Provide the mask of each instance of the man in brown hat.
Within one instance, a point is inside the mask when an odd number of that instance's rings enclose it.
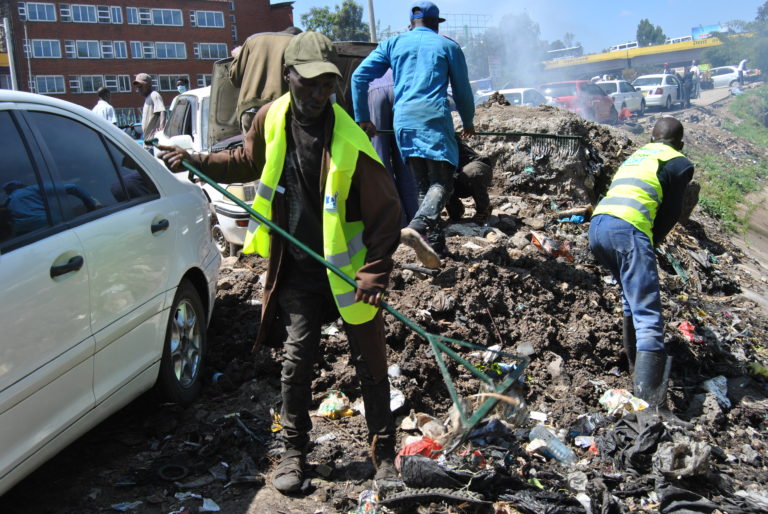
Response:
[[[285,334],[284,350],[281,421],[286,450],[273,474],[272,483],[281,493],[297,492],[303,481],[302,468],[309,445],[311,386],[322,325],[342,316],[363,399],[370,442],[373,446],[377,480],[394,476],[395,434],[389,396],[384,327],[379,307],[393,264],[391,256],[399,244],[401,208],[393,182],[366,135],[344,110],[329,101],[341,74],[332,61],[336,57],[331,41],[321,33],[305,32],[292,38],[286,49],[284,75],[290,92],[260,108],[245,138],[244,147],[217,153],[190,156],[180,147],[161,147],[163,161],[173,170],[181,170],[181,160],[188,159],[219,183],[260,181],[253,207],[355,280],[356,288],[339,279],[307,254],[252,219],[243,249],[245,253],[255,252],[269,259],[260,329],[256,346],[268,341],[270,332]]]
[[[142,128],[144,136],[144,141],[148,141],[152,139],[156,133],[162,131],[166,122],[166,109],[162,98],[160,94],[152,89],[152,79],[150,75],[146,73],[138,73],[133,82],[137,92],[145,98],[142,111]]]

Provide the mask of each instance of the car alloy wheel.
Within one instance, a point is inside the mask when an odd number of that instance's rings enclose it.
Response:
[[[217,224],[212,227],[212,236],[215,244],[217,248],[223,257],[227,257],[230,255],[231,251],[230,252],[231,247],[229,243],[226,239],[224,235],[223,231],[220,225]]]
[[[195,399],[201,387],[207,339],[204,307],[197,291],[189,281],[183,280],[178,288],[170,312],[165,340],[158,384],[165,399],[176,403],[189,404]]]

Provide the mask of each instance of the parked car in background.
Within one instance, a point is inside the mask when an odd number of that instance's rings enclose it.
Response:
[[[206,356],[206,330],[212,312],[220,256],[211,238],[208,203],[198,186],[179,181],[115,125],[77,105],[46,96],[0,90],[0,149],[5,163],[0,169],[0,321],[3,334],[0,344],[0,494],[82,434],[155,384],[166,400],[184,404],[191,402],[200,389]]]
[[[165,145],[177,145],[189,151],[200,152],[218,151],[237,146],[242,144],[242,136],[238,133],[230,139],[226,145],[217,145],[215,141],[211,141],[209,128],[211,85],[203,88],[190,90],[177,96],[166,126],[162,132],[157,134],[159,143]],[[212,213],[212,233],[218,249],[223,256],[234,255],[243,245],[249,217],[246,212],[212,186],[203,181],[198,181],[209,200]],[[221,184],[227,191],[249,204],[254,200],[256,182],[245,184]],[[187,180],[188,172],[183,172],[175,174],[182,180]]]
[[[121,129],[140,145],[143,147],[143,130],[141,122],[136,122],[129,125],[120,127]]]
[[[502,89],[494,92],[493,91],[476,94],[475,106],[487,101],[490,96],[496,93],[503,95],[506,100],[513,106],[538,106],[547,103],[547,99],[537,90],[533,88],[514,88],[510,89]]]
[[[708,72],[713,88],[731,87],[735,87],[739,85],[738,76],[738,66],[722,66],[720,67],[711,68]]]
[[[674,106],[683,102],[682,85],[677,77],[671,74],[651,74],[641,76],[635,79],[632,84],[635,89],[640,90],[644,97],[647,107],[658,107],[664,110],[671,110]]]
[[[618,112],[613,104],[613,100],[599,87],[588,80],[557,82],[545,84],[539,87],[539,91],[550,101],[554,102],[589,120],[604,123],[616,123],[618,119]]]
[[[646,108],[646,103],[642,93],[634,88],[630,83],[624,80],[609,80],[607,81],[600,81],[596,83],[614,102],[614,106],[619,112],[625,108],[631,112],[643,115]]]

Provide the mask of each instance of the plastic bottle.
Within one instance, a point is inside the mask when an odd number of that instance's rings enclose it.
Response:
[[[543,425],[536,425],[531,429],[529,437],[531,441],[538,439],[543,440],[546,444],[546,451],[554,458],[564,465],[571,465],[576,461],[576,457],[574,453],[566,444],[561,441],[547,428]]]

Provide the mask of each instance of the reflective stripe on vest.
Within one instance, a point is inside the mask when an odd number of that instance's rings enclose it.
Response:
[[[617,171],[605,197],[596,207],[593,216],[600,214],[608,214],[627,221],[649,237],[653,243],[652,228],[659,205],[663,199],[663,192],[658,177],[658,171],[664,163],[675,158],[684,156],[679,152],[668,145],[657,143],[650,143],[640,148],[627,159]]]
[[[334,103],[334,124],[331,145],[330,167],[325,181],[322,219],[324,258],[352,279],[364,264],[367,251],[363,241],[364,227],[362,221],[348,222],[346,215],[346,204],[360,152],[364,152],[377,162],[382,163],[367,136],[344,110]],[[290,104],[290,92],[273,103],[268,112],[265,121],[266,161],[253,207],[262,215],[268,214],[271,220],[272,202],[282,174],[286,150],[285,121]],[[355,302],[355,288],[329,270],[327,274],[332,294],[343,319],[349,324],[362,324],[374,318],[379,308],[360,302]],[[255,251],[267,258],[270,248],[270,235],[268,227],[251,220],[256,226],[253,232],[249,231],[243,251],[248,254]]]

